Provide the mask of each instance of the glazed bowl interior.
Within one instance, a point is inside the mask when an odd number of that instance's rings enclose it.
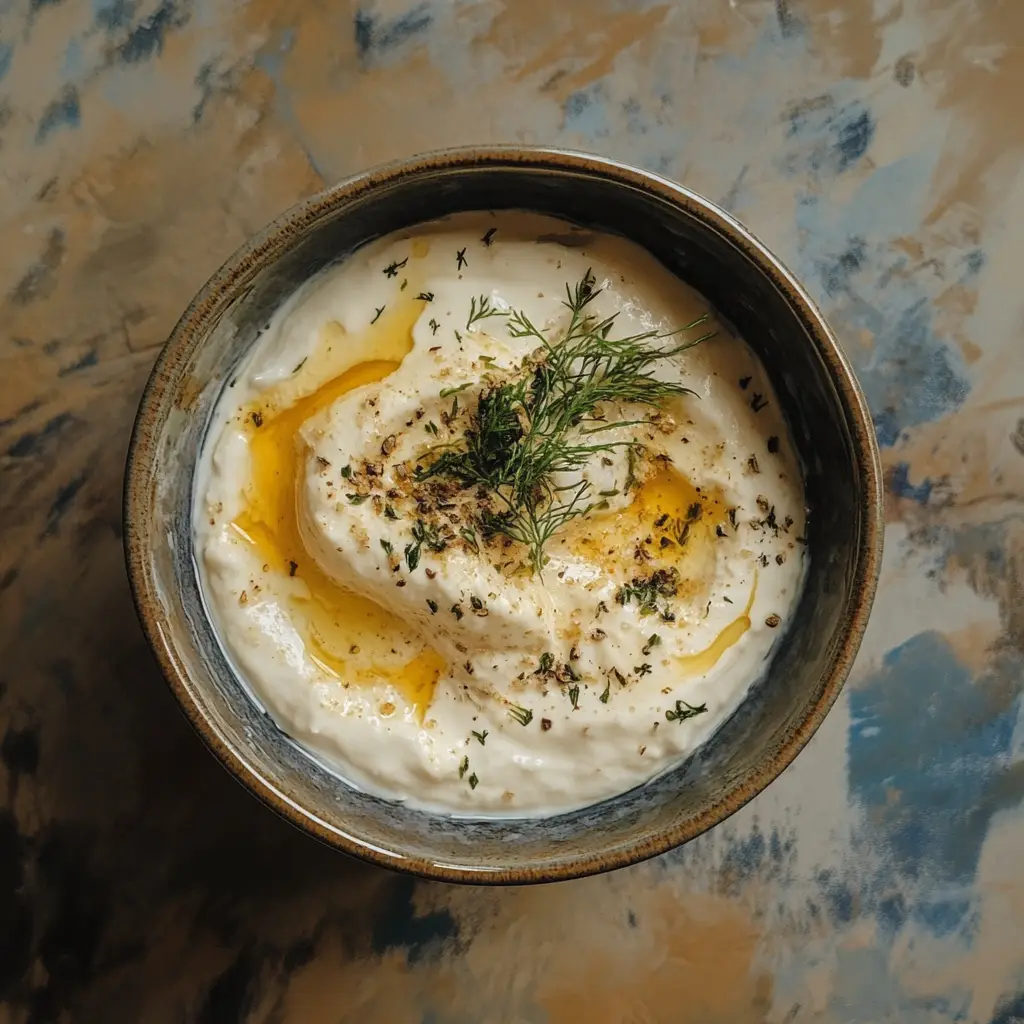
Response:
[[[455,881],[526,882],[571,877],[632,863],[686,841],[728,816],[776,777],[807,741],[837,696],[859,643],[874,592],[882,539],[878,454],[861,393],[829,330],[799,288],[771,256],[737,224],[705,201],[670,182],[595,158],[542,151],[476,151],[431,156],[345,182],[293,208],[231,259],[191,304],[160,357],[142,402],[129,457],[125,515],[129,570],[142,622],[184,711],[228,769],[273,808],[329,844],[388,866]],[[809,572],[790,627],[775,644],[767,673],[736,713],[697,754],[646,785],[585,809],[546,818],[469,820],[422,812],[354,790],[320,766],[284,736],[232,673],[204,607],[193,547],[191,508],[197,458],[216,400],[275,308],[309,277],[377,237],[455,212],[527,208],[635,240],[712,302],[759,356],[784,407],[805,473]]]

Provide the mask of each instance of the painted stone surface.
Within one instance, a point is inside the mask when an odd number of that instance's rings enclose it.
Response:
[[[0,771],[0,1021],[572,1023],[576,1022],[1012,1024],[1024,1018],[1024,313],[1018,226],[1024,219],[1024,6],[1007,0],[565,0],[380,0],[361,4],[251,0],[31,0],[0,5]],[[485,141],[555,142],[619,157],[677,178],[730,208],[800,274],[839,332],[871,401],[888,478],[887,557],[872,626],[844,696],[797,764],[739,815],[682,851],[610,876],[540,888],[484,891],[418,883],[344,860],[276,820],[220,770],[177,713],[136,628],[120,554],[120,482],[131,416],[157,348],[197,287],[248,234],[318,185],[380,161],[450,144]]]

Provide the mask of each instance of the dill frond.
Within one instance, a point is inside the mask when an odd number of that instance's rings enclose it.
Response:
[[[496,307],[492,303],[490,297],[482,295],[477,298],[471,298],[470,312],[466,324],[467,331],[471,329],[473,325],[481,320],[492,317],[507,316],[509,311]]]

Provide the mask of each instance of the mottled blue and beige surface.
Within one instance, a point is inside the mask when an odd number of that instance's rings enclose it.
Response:
[[[1024,1021],[1024,443],[1024,5],[1016,0],[617,0],[366,0],[253,0],[4,0],[0,5],[0,565],[0,1022],[288,1022],[802,1024]],[[625,159],[685,181],[741,217],[801,275],[840,333],[872,404],[889,483],[887,556],[873,622],[846,692],[809,748],[776,784],[725,825],[676,854],[606,877],[527,890],[483,890],[417,883],[342,859],[275,819],[225,775],[190,732],[158,677],[133,616],[121,557],[120,482],[131,417],[156,350],[197,286],[250,232],[323,182],[416,150],[477,141],[560,143]]]

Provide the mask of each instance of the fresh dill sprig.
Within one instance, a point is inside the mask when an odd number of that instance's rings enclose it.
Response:
[[[474,324],[483,319],[498,316],[509,316],[509,311],[494,306],[488,296],[480,295],[479,298],[471,298],[470,310],[465,329],[470,330]]]
[[[594,435],[647,420],[605,420],[595,415],[606,402],[658,407],[670,397],[695,394],[680,383],[660,380],[654,374],[655,366],[712,337],[714,332],[666,345],[657,343],[705,323],[706,315],[671,333],[650,331],[621,338],[611,337],[616,315],[600,320],[586,309],[600,292],[590,269],[573,287],[567,284],[565,305],[572,315],[567,330],[551,339],[519,309],[506,312],[509,334],[537,341],[538,347],[515,378],[483,391],[461,441],[434,449],[434,459],[416,472],[419,480],[438,475],[454,479],[464,486],[483,485],[504,508],[482,514],[479,521],[485,535],[502,534],[527,546],[534,571],[543,571],[545,545],[564,524],[593,510],[600,502],[591,500],[591,484],[582,477],[571,483],[555,482],[579,474],[594,454],[627,448],[631,470],[641,444],[635,440],[601,441]],[[487,297],[472,300],[469,323],[495,313]]]

